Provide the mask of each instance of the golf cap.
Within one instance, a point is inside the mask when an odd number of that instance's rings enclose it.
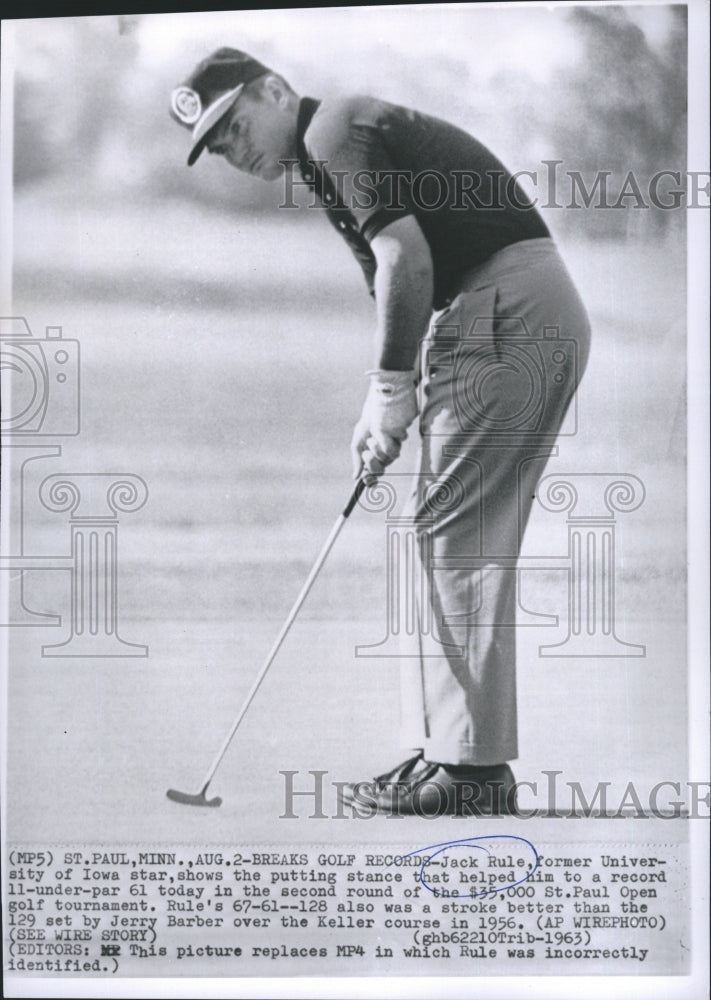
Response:
[[[192,144],[187,162],[189,167],[196,161],[206,144],[209,133],[232,107],[246,84],[271,71],[261,63],[247,54],[235,49],[223,47],[199,63],[189,78],[172,91],[170,111],[172,117],[192,132]]]

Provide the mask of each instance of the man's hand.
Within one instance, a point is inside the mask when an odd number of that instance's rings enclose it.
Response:
[[[414,373],[410,371],[389,371],[377,370],[368,373],[371,379],[370,386],[361,417],[355,428],[351,445],[354,477],[358,477],[363,470],[368,476],[376,476],[382,473],[385,467],[398,457],[402,443],[407,436],[407,429],[418,413]]]

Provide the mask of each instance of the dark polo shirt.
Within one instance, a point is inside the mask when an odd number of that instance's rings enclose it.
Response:
[[[434,309],[442,308],[457,291],[462,275],[508,244],[551,235],[541,217],[501,162],[482,144],[467,133],[443,120],[366,96],[356,96],[319,102],[307,97],[300,102],[297,131],[298,156],[301,173],[327,211],[329,221],[338,229],[361,265],[369,290],[373,292],[376,263],[369,241],[391,222],[408,215],[415,215],[430,246],[434,270]]]

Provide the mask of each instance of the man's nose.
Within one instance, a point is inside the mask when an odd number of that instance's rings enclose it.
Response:
[[[238,160],[240,169],[245,170],[249,170],[253,157],[252,150],[248,145],[244,144],[238,152]]]

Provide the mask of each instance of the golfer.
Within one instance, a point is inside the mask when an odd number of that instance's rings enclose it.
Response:
[[[354,473],[371,481],[396,459],[409,429],[419,415],[419,463],[407,512],[417,530],[424,587],[417,612],[419,623],[416,653],[402,658],[402,721],[407,760],[379,778],[357,781],[343,793],[347,803],[387,814],[499,814],[515,811],[515,781],[508,762],[518,755],[515,680],[516,560],[538,482],[588,358],[589,320],[544,221],[505,166],[474,137],[443,120],[365,95],[317,100],[299,96],[282,77],[242,51],[224,47],[201,62],[171,97],[171,115],[191,132],[189,166],[205,151],[223,157],[231,166],[270,182],[282,178],[281,197],[294,197],[294,172],[355,256],[375,303],[375,349],[364,406],[352,438]]]

